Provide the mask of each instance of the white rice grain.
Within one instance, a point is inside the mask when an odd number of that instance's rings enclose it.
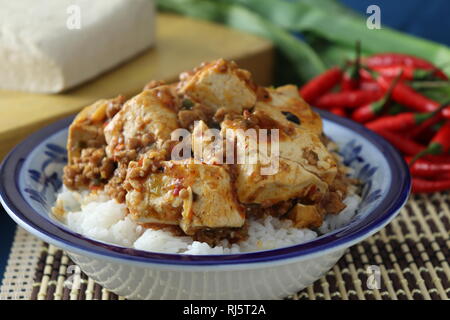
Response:
[[[189,236],[174,236],[171,232],[164,229],[160,230],[146,229],[136,223],[128,216],[125,204],[120,204],[101,193],[97,195],[91,195],[87,196],[74,191],[64,190],[58,197],[58,202],[62,203],[64,208],[76,209],[65,214],[65,222],[69,228],[83,235],[102,241],[146,251],[170,253],[177,253],[195,255],[216,255],[267,250],[299,244],[315,239],[318,235],[314,230],[294,228],[290,220],[269,216],[258,220],[250,218],[249,222],[248,239],[238,244],[230,245],[227,240],[223,240],[220,246],[211,247],[206,243],[194,241]],[[319,229],[319,233],[326,233],[346,225],[355,216],[360,200],[359,195],[351,194],[344,201],[347,206],[339,215],[327,215],[322,225]]]

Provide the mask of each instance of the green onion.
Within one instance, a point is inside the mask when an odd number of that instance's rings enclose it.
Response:
[[[160,9],[167,10],[193,17],[223,23],[233,28],[255,34],[259,36],[267,38],[273,41],[283,54],[292,64],[291,68],[295,69],[297,74],[302,80],[306,80],[325,70],[325,66],[319,57],[311,47],[278,26],[272,23],[253,12],[241,6],[218,1],[198,0],[158,0],[158,6]]]
[[[331,9],[341,6],[336,2],[330,2],[330,9],[326,10],[326,4],[322,0],[322,8],[311,3],[315,0],[305,1],[247,0],[228,0],[228,2],[238,3],[259,14],[275,24],[287,30],[313,34],[329,41],[335,45],[352,48],[358,39],[362,42],[362,49],[368,53],[387,52],[399,52],[411,54],[428,60],[437,65],[443,65],[450,61],[450,48],[427,40],[421,39],[396,31],[384,26],[378,30],[371,30],[367,28],[365,18],[361,16],[355,16],[344,10],[335,13]],[[446,71],[450,74],[450,66],[447,65]]]

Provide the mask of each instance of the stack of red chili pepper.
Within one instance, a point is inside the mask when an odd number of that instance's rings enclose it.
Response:
[[[450,189],[450,95],[447,102],[442,104],[413,89],[414,82],[425,78],[431,81],[436,80],[449,87],[448,78],[444,72],[426,60],[409,55],[396,53],[383,53],[360,59],[358,53],[356,60],[348,63],[344,68],[335,67],[314,78],[300,89],[300,93],[305,100],[313,106],[328,110],[337,115],[350,118],[362,124],[381,135],[398,149],[405,156],[405,160],[410,164],[410,168],[413,179],[413,192],[418,193],[440,191]]]

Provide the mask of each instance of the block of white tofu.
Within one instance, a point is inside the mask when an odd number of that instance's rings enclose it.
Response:
[[[234,112],[241,113],[242,109],[247,109],[253,107],[256,101],[256,96],[255,87],[252,83],[250,73],[245,70],[239,69],[235,63],[220,59],[210,63],[206,64],[190,73],[184,73],[180,80],[179,91],[196,101],[202,103],[215,110],[222,108],[229,112]]]
[[[95,1],[85,0],[22,0],[18,1],[0,0],[0,89],[16,90],[46,93],[56,93],[84,82],[127,60],[154,44],[154,3],[150,0],[99,0]]]
[[[145,90],[136,96],[127,101],[122,108],[113,118],[104,129],[105,137],[107,144],[106,151],[109,157],[114,158],[115,154],[120,151],[126,149],[130,150],[140,148],[144,148],[152,144],[156,143],[156,147],[160,148],[164,142],[171,139],[172,132],[178,128],[177,111],[175,105],[175,101],[176,97],[172,95],[172,86],[163,85],[149,90]]]
[[[183,189],[179,191],[179,195],[183,198],[183,211],[180,226],[186,234],[193,234],[196,230],[206,228],[233,228],[242,227],[245,221],[245,213],[243,208],[238,202],[232,188],[231,179],[226,167],[217,165],[199,164],[190,159],[179,161],[166,161],[164,173],[181,182]]]
[[[297,86],[291,85],[286,85],[278,88],[266,88],[269,98],[256,102],[255,110],[261,110],[267,113],[275,120],[285,125],[289,125],[289,124],[307,129],[317,134],[322,134],[323,129],[321,117],[311,109],[311,107],[300,97]]]

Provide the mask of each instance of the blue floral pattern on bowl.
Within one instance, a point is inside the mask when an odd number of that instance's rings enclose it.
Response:
[[[60,169],[61,165],[65,165],[67,162],[67,151],[65,147],[52,143],[50,143],[45,145],[44,153],[46,157],[40,166],[28,170],[29,179],[35,183],[29,185],[24,189],[31,199],[39,203],[42,207],[47,209],[51,206],[51,202],[47,200],[48,195],[57,193],[62,187],[62,172]],[[54,200],[52,196],[52,200]]]

